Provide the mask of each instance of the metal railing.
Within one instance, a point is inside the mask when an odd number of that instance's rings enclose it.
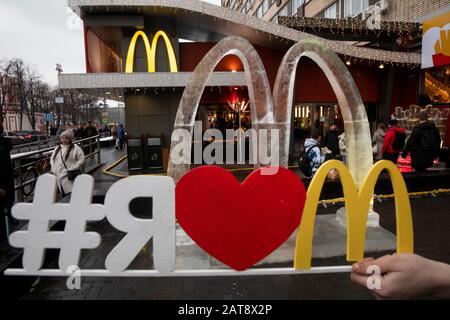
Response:
[[[34,142],[26,143],[15,145],[13,147],[11,154],[19,154],[25,152],[35,151],[52,147],[54,147],[58,144],[59,140],[59,137],[53,137],[43,140],[39,140]]]
[[[15,185],[16,202],[22,202],[27,201],[33,194],[35,185],[39,175],[50,172],[50,158],[57,145],[43,149],[10,155],[16,172]],[[85,154],[85,159],[96,157],[98,164],[101,164],[100,137],[99,135],[91,137],[73,142],[80,146]]]

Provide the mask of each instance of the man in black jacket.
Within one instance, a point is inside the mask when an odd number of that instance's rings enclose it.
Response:
[[[424,171],[433,166],[433,161],[437,158],[439,154],[441,141],[440,134],[434,123],[428,121],[428,117],[426,112],[421,112],[419,116],[420,124],[416,126],[407,142],[403,153],[403,157],[406,158],[411,152],[412,164],[413,169],[417,172]]]
[[[332,153],[332,158],[337,158],[340,154],[339,139],[339,135],[338,128],[336,124],[331,124],[331,125],[324,138],[324,144]]]
[[[14,187],[14,174],[13,167],[11,161],[10,152],[12,149],[12,145],[10,140],[3,137],[3,127],[0,123],[0,192],[0,239],[4,239],[6,236],[5,217],[5,213],[10,214],[11,207],[13,206],[15,200]]]
[[[91,121],[89,121],[85,129],[84,128],[85,133],[85,137],[88,138],[99,135],[97,130],[93,125]]]

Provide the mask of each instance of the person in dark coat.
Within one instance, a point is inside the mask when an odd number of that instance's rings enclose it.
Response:
[[[90,138],[99,135],[98,131],[97,130],[93,125],[91,121],[90,120],[84,130],[85,138]],[[96,149],[96,145],[95,141],[91,140],[87,142],[88,145],[91,144],[91,146],[86,146],[88,147],[83,148],[83,150],[86,155],[90,154],[90,151],[94,152]]]
[[[403,152],[403,157],[406,158],[410,153],[412,160],[412,167],[416,172],[425,171],[432,166],[435,159],[439,156],[441,141],[440,134],[434,123],[428,121],[428,117],[426,112],[421,112],[419,116],[420,124],[416,126],[407,142]]]
[[[58,128],[53,125],[51,125],[50,130],[50,135],[52,136],[56,136],[58,129]]]
[[[76,140],[81,140],[85,138],[86,138],[85,133],[85,128],[84,130],[83,125],[80,124],[76,130],[74,130],[74,136]]]
[[[122,124],[119,124],[117,134],[118,142],[118,146],[117,144],[116,149],[121,150],[124,148],[124,143],[126,134],[124,128]]]
[[[85,134],[86,138],[90,138],[91,137],[99,135],[97,130],[92,124],[92,122],[88,122],[88,123],[85,129]]]
[[[11,209],[13,205],[15,200],[14,185],[14,171],[11,160],[10,152],[12,149],[12,144],[10,140],[3,137],[4,128],[0,123],[0,191],[0,234],[0,238],[4,239],[6,236],[5,218],[5,214],[10,216]]]
[[[339,138],[339,134],[337,126],[334,124],[332,124],[329,129],[324,138],[324,146],[325,146],[332,152],[331,156],[332,158],[336,158],[340,155]]]

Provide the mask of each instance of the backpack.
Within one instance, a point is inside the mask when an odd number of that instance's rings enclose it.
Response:
[[[316,147],[319,147],[319,144],[316,144],[309,147],[303,151],[303,152],[300,156],[298,164],[300,171],[307,177],[311,177],[312,175],[312,169],[310,165],[311,160],[309,154],[312,149]]]
[[[435,134],[434,130],[422,130],[420,134],[420,143],[422,148],[424,152],[429,153],[433,153],[433,155],[436,151],[436,143]]]
[[[406,134],[395,131],[395,139],[392,145],[392,148],[397,151],[400,151],[404,149],[405,145],[406,138]]]

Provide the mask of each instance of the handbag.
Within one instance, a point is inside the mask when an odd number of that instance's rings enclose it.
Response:
[[[65,168],[67,172],[67,177],[69,181],[73,181],[77,178],[76,177],[82,174],[81,170],[79,169],[72,170],[68,170],[68,169],[62,155],[63,152],[60,153],[61,159]]]

